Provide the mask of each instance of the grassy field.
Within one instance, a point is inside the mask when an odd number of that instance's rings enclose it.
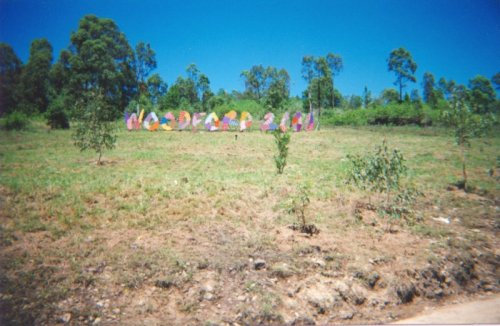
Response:
[[[460,151],[446,130],[434,129],[382,127],[353,129],[343,128],[292,134],[288,164],[283,175],[276,175],[273,159],[276,149],[272,135],[255,131],[247,133],[131,132],[119,130],[116,150],[104,153],[104,164],[97,167],[95,152],[79,152],[73,145],[70,131],[49,131],[37,124],[28,132],[0,132],[0,322],[11,324],[52,324],[57,322],[79,324],[243,324],[297,322],[385,322],[410,314],[427,302],[482,291],[498,291],[498,241],[500,194],[497,161],[500,150],[500,135],[474,141],[468,155],[469,179],[475,192],[467,193],[449,186],[461,177]],[[409,170],[403,184],[413,184],[421,193],[410,219],[397,221],[393,232],[387,232],[387,222],[365,204],[377,197],[346,186],[347,155],[372,151],[385,138],[391,148],[397,148],[404,154]],[[307,221],[316,225],[321,232],[309,237],[289,228],[298,219],[286,210],[290,201],[304,184],[309,187],[310,204],[306,210]]]

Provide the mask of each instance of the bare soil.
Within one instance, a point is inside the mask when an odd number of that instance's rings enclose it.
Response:
[[[442,236],[427,236],[404,225],[395,225],[389,233],[383,220],[376,216],[370,206],[348,201],[340,196],[332,197],[326,202],[312,203],[314,209],[321,210],[328,206],[352,212],[349,218],[334,220],[322,225],[321,232],[310,235],[276,222],[279,216],[247,215],[247,221],[230,223],[223,217],[234,213],[221,208],[212,218],[196,222],[180,219],[170,228],[140,229],[99,229],[56,237],[46,231],[26,233],[16,232],[4,238],[0,252],[1,280],[0,306],[3,324],[122,324],[126,325],[265,324],[387,323],[416,314],[426,306],[439,304],[483,293],[497,293],[499,280],[498,201],[458,191],[448,193],[453,198],[469,201],[470,207],[455,215],[450,224],[429,218],[423,224],[431,230],[442,230]],[[485,208],[488,213],[464,223],[467,214]],[[429,207],[424,203],[420,209],[429,214],[434,210],[454,210],[449,208]]]

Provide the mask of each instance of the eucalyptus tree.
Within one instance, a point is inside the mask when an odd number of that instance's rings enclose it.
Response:
[[[69,71],[70,77],[69,86],[70,94],[76,99],[90,99],[91,97],[81,95],[91,92],[95,94],[101,94],[104,104],[100,106],[114,111],[113,116],[118,116],[137,92],[137,81],[134,52],[127,40],[125,34],[121,32],[113,20],[105,18],[100,18],[94,15],[86,15],[80,21],[78,31],[71,33],[71,39],[69,63]]]
[[[30,55],[21,75],[21,96],[22,110],[26,113],[45,112],[49,105],[50,71],[53,58],[53,50],[51,45],[47,39],[43,38],[44,39],[35,39],[32,43],[30,49]]]
[[[20,79],[22,68],[22,63],[9,44],[0,42],[0,115],[14,111],[17,101],[17,91]]]
[[[413,59],[409,51],[402,47],[391,51],[388,61],[388,70],[394,72],[396,76],[396,80],[393,84],[399,87],[399,101],[402,102],[403,100],[403,89],[406,85],[407,82],[417,82],[414,74],[417,68],[417,65]]]

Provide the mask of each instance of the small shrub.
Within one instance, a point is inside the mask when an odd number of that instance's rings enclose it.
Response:
[[[400,177],[406,172],[407,168],[404,162],[403,156],[396,148],[391,152],[389,151],[386,140],[384,140],[382,146],[378,146],[374,154],[363,157],[356,155],[349,155],[346,157],[350,160],[352,167],[349,172],[348,181],[363,189],[367,189],[381,193],[385,193],[388,201],[390,199],[391,191],[400,189]]]
[[[65,110],[64,98],[58,96],[53,102],[46,113],[47,124],[53,129],[69,129],[70,126],[68,117]]]
[[[24,113],[18,112],[13,112],[5,117],[4,122],[3,120],[2,127],[6,130],[24,130],[29,126],[29,122],[28,118]]]
[[[282,174],[285,167],[287,163],[288,149],[288,145],[290,141],[290,136],[289,132],[283,133],[278,129],[273,132],[278,149],[278,155],[274,157],[275,162],[278,174]]]
[[[406,173],[407,169],[403,155],[396,149],[390,151],[385,139],[380,147],[379,145],[373,154],[364,156],[354,155],[348,155],[347,157],[351,164],[351,167],[348,173],[347,181],[361,189],[385,194],[385,199],[383,204],[378,209],[379,215],[385,216],[387,215],[394,219],[398,219],[413,212],[410,208],[419,193],[419,192],[411,187],[401,188],[401,178]]]
[[[297,192],[290,197],[288,202],[286,206],[287,213],[295,215],[297,217],[298,223],[291,226],[290,228],[294,230],[298,230],[303,233],[311,235],[318,234],[320,230],[313,224],[307,224],[306,217],[306,211],[310,203],[309,186],[300,186]]]
[[[306,216],[305,212],[307,208],[310,203],[309,192],[307,187],[301,186],[296,194],[290,198],[290,204],[288,208],[288,212],[296,215],[300,224],[304,226],[306,223]]]

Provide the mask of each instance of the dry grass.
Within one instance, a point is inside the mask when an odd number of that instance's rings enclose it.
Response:
[[[398,287],[409,282],[424,290],[418,272],[431,266],[440,271],[447,271],[450,284],[434,281],[428,287],[444,289],[444,297],[460,294],[493,284],[491,290],[496,291],[498,257],[498,181],[486,172],[494,164],[500,145],[500,137],[488,139],[489,145],[476,141],[470,153],[470,181],[484,192],[480,195],[446,190],[447,186],[460,176],[459,152],[445,131],[402,128],[339,129],[293,134],[287,167],[283,175],[276,175],[272,157],[275,151],[272,135],[255,132],[239,134],[236,141],[233,133],[145,132],[120,132],[116,151],[105,153],[103,166],[94,165],[95,154],[79,153],[72,145],[68,131],[47,132],[38,129],[25,133],[1,133],[0,141],[0,306],[3,322],[18,324],[53,324],[69,313],[74,324],[92,323],[97,317],[103,323],[136,324],[277,323],[310,318],[318,323],[351,322],[344,318],[352,313],[353,322],[386,322],[393,316],[408,314],[426,300],[427,292],[421,290],[413,305],[399,306]],[[406,182],[415,184],[425,195],[418,200],[414,224],[398,223],[395,234],[386,232],[386,221],[359,203],[367,203],[368,195],[345,185],[346,155],[370,151],[384,139],[403,152],[410,169]],[[310,184],[311,203],[306,212],[309,223],[313,223],[322,231],[311,238],[287,228],[297,219],[285,212],[285,203],[301,184]],[[464,285],[454,281],[452,270],[461,264],[453,257],[472,257],[477,275]],[[367,285],[367,280],[375,271],[380,278],[374,287]],[[266,267],[257,271],[252,264],[258,259],[265,259]],[[448,226],[432,218],[450,217],[452,223]]]

